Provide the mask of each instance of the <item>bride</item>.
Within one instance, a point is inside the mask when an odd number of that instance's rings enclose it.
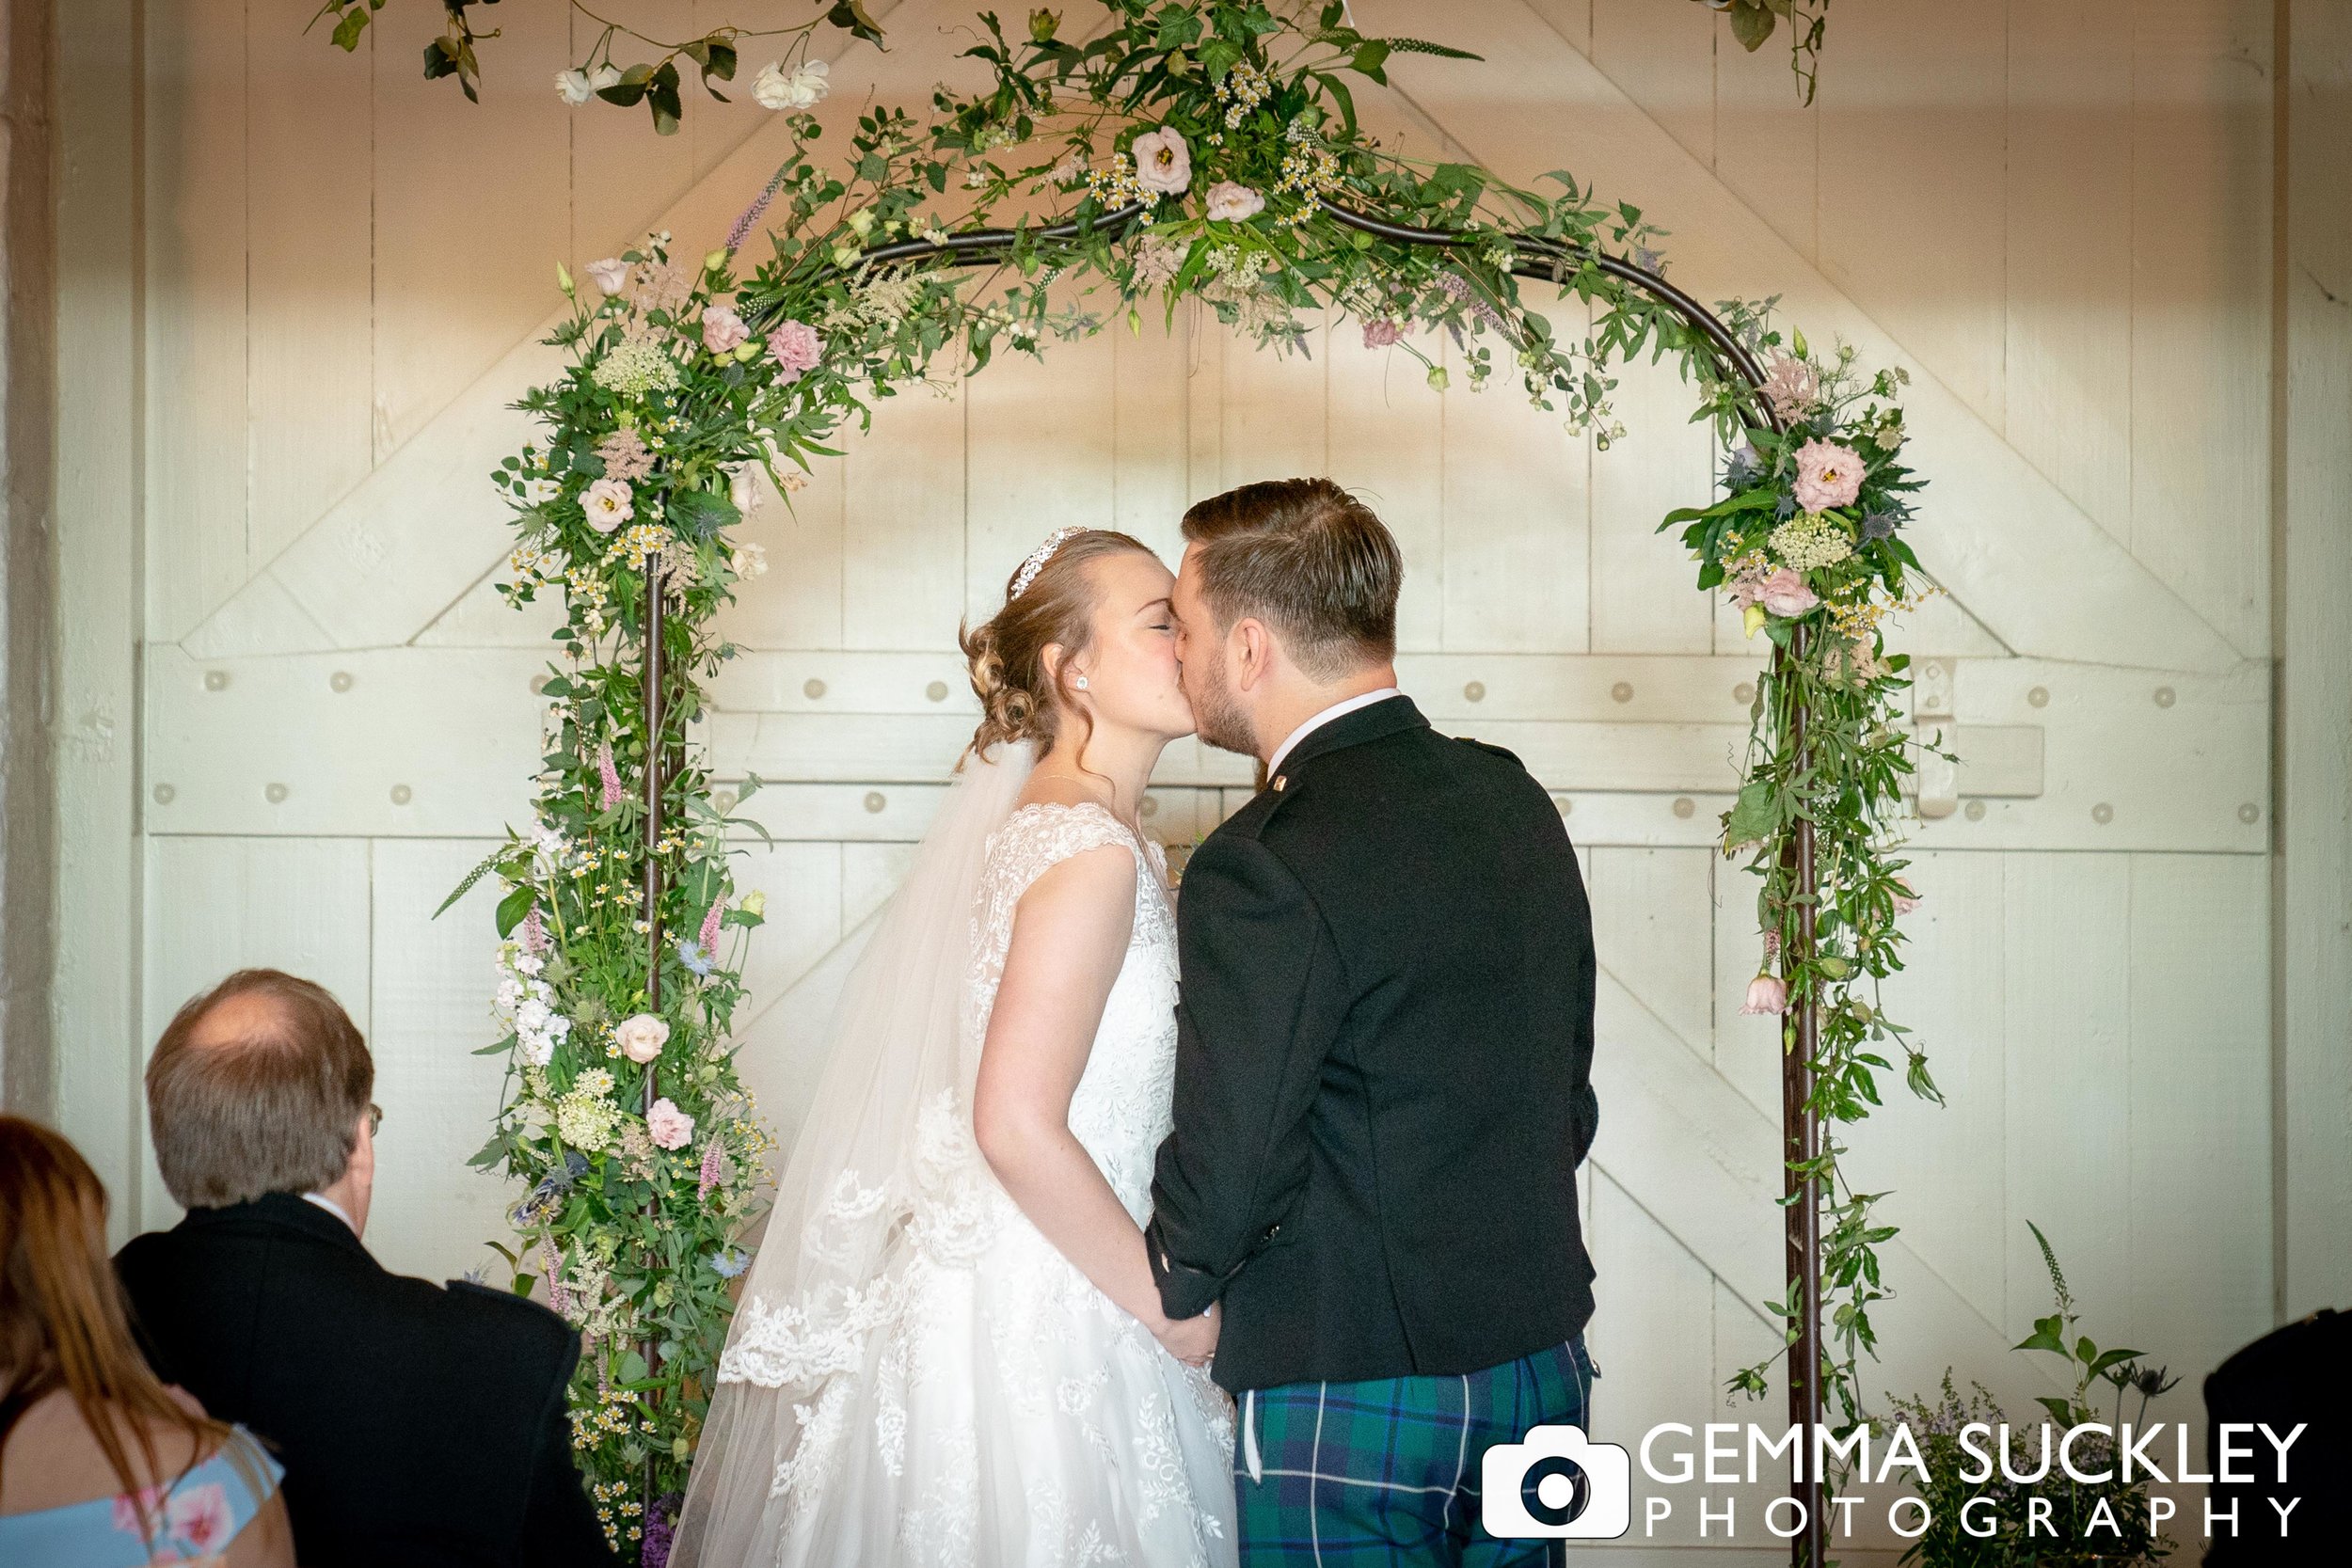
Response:
[[[1179,681],[1170,573],[1142,544],[1118,531],[1063,529],[1022,563],[995,617],[962,638],[985,716],[937,819],[842,995],[827,1066],[788,1165],[722,1362],[672,1558],[683,1565],[1094,1564],[1222,1568],[1234,1562],[1232,1402],[1208,1376],[1219,1309],[1182,1322],[1164,1318],[1142,1241],[1155,1149],[1170,1127],[1178,954],[1164,857],[1136,827],[1145,784],[1164,746],[1194,729]]]

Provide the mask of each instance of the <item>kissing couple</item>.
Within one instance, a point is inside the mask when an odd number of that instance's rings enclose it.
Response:
[[[1594,1305],[1574,1177],[1597,1123],[1589,1075],[1596,975],[1585,892],[1559,812],[1510,752],[1438,735],[1397,686],[1393,664],[1402,552],[1371,509],[1326,478],[1250,483],[1191,507],[1178,573],[1122,532],[1065,528],[1021,563],[995,615],[961,638],[985,716],[913,864],[844,988],[828,1058],[728,1338],[671,1560],[687,1567],[1105,1564],[1180,1568],[1288,1562],[1499,1564],[1543,1561],[1548,1542],[1495,1539],[1480,1524],[1481,1454],[1541,1423],[1584,1424],[1594,1370],[1581,1338]],[[1176,899],[1162,851],[1138,827],[1146,784],[1168,742],[1191,735],[1263,762],[1264,786],[1193,851]]]

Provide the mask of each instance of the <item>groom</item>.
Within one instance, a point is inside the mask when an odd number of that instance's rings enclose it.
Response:
[[[1392,660],[1401,553],[1372,511],[1325,478],[1247,484],[1190,508],[1174,598],[1184,687],[1202,739],[1263,762],[1266,785],[1198,847],[1183,874],[1174,1131],[1158,1150],[1147,1245],[1167,1314],[1186,1319],[1223,1303],[1214,1379],[1243,1401],[1235,1465],[1244,1565],[1301,1559],[1491,1564],[1545,1560],[1546,1542],[1495,1542],[1479,1524],[1481,1454],[1541,1423],[1583,1424],[1593,1369],[1582,1344],[1594,1274],[1581,1237],[1575,1171],[1590,1146],[1598,1114],[1590,1081],[1596,974],[1585,892],[1557,809],[1510,752],[1438,735],[1397,687]]]

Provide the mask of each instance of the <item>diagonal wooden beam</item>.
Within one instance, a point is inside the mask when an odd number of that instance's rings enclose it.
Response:
[[[534,425],[507,404],[561,372],[564,356],[540,342],[563,317],[551,312],[182,641],[197,658],[398,646],[409,642],[496,564],[511,544],[506,509],[486,481],[490,470],[530,438]],[[898,6],[874,8],[888,27],[889,51],[843,38],[833,59],[833,92],[820,113],[830,136],[841,136],[866,103],[921,103],[969,39],[943,36],[946,27],[970,22],[969,0],[899,0]],[[732,221],[788,153],[790,136],[781,116],[751,135],[695,186],[646,226],[673,232],[679,254],[689,261],[720,243]]]
[[[1415,107],[1487,167],[1524,186],[1565,164],[1588,186],[1632,202],[1668,231],[1673,281],[1701,300],[1782,295],[1785,316],[1820,340],[1836,334],[1858,346],[1866,362],[1904,366],[1913,379],[1905,400],[1912,465],[1935,482],[1913,538],[1937,581],[2013,652],[2043,657],[2163,669],[2222,671],[2242,660],[2226,638],[2111,536],[1521,0],[1489,0],[1446,9],[1441,40],[1484,56],[1479,64],[1397,53],[1386,65],[1392,82]],[[1354,14],[1368,34],[1411,33],[1430,24],[1429,8],[1413,0],[1359,0]]]

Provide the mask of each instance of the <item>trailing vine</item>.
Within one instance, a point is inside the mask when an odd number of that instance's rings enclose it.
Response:
[[[1229,0],[1105,0],[1104,26],[1075,43],[1042,11],[1017,39],[985,14],[968,55],[989,69],[985,90],[936,93],[926,117],[871,107],[829,161],[815,106],[827,84],[803,56],[776,67],[806,88],[786,160],[721,244],[679,261],[666,233],[558,277],[573,308],[551,340],[571,355],[562,376],[520,400],[545,432],[493,475],[516,514],[509,598],[562,597],[535,816],[475,873],[499,879],[506,1094],[481,1163],[520,1180],[515,1286],[541,1289],[588,1339],[572,1397],[578,1450],[612,1538],[658,1559],[703,1415],[771,1141],[740,1086],[731,1054],[743,943],[765,911],[731,881],[728,823],[687,739],[704,682],[736,651],[715,629],[739,583],[765,569],[751,517],[771,488],[788,499],[877,401],[1116,324],[1135,332],[1189,300],[1275,352],[1309,354],[1327,308],[1352,315],[1367,344],[1409,356],[1444,389],[1449,341],[1470,393],[1501,378],[1600,446],[1615,437],[1613,365],[1674,353],[1728,452],[1723,499],[1675,515],[1705,591],[1725,591],[1785,655],[1762,684],[1724,844],[1760,872],[1759,935],[1779,948],[1748,997],[1753,1010],[1820,1009],[1814,1106],[1831,1125],[1867,1116],[1896,1045],[1914,1090],[1932,1095],[1922,1059],[1879,1008],[1877,982],[1901,966],[1896,916],[1913,896],[1890,836],[1908,764],[1900,724],[1904,658],[1885,652],[1880,620],[1915,594],[1897,372],[1868,375],[1734,302],[1720,341],[1645,277],[1664,268],[1638,208],[1600,202],[1563,172],[1522,189],[1473,165],[1407,161],[1362,132],[1350,90],[1401,52],[1466,58],[1438,43],[1359,34],[1338,5],[1278,8]],[[1838,1354],[1824,1370],[1848,1412],[1889,1227],[1838,1181],[1834,1140],[1809,1176],[1826,1196]],[[1577,298],[1587,328],[1566,335],[1520,293],[1522,277]],[[1814,831],[1820,888],[1808,903],[1783,863],[1799,822]],[[660,596],[660,725],[645,724],[646,610]],[[1770,363],[1760,392],[1741,361]]]

